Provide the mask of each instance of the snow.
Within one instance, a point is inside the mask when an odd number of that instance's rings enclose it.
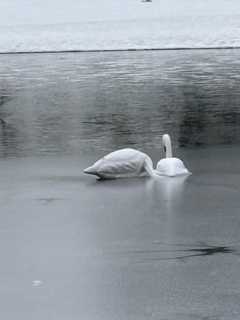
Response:
[[[113,0],[92,0],[90,1],[82,0],[12,0],[0,0],[0,25],[23,25],[27,24],[38,25],[69,23],[79,23],[86,21],[132,20],[151,19],[160,19],[161,17],[172,16],[180,17],[187,16],[195,17],[198,16],[208,16],[240,14],[240,4],[238,0],[203,0],[199,1],[185,0],[153,0],[149,3],[145,3],[140,0],[123,0],[119,1]]]
[[[167,2],[162,0],[153,0],[145,3],[138,0],[124,0],[120,2],[112,0],[105,0],[79,1],[75,0],[61,1],[53,0],[49,2],[45,0],[12,0],[10,5],[8,0],[0,0],[0,52],[39,51],[86,50],[148,49],[194,47],[213,47],[240,46],[240,3],[235,0],[214,0],[210,1],[204,0],[195,2],[188,0],[171,0]]]

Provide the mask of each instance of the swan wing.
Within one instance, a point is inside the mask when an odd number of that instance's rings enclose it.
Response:
[[[99,172],[105,177],[115,178],[122,177],[128,177],[140,175],[140,173],[143,167],[145,159],[145,155],[139,152],[116,152],[116,154],[112,154],[107,156],[102,159],[102,163],[99,167]]]
[[[135,160],[144,156],[145,154],[137,150],[129,148],[125,148],[125,149],[116,150],[116,151],[110,153],[103,157],[105,159],[111,161],[131,161],[135,159]]]
[[[126,161],[123,160],[119,161],[105,161],[99,169],[99,173],[104,176],[107,177],[113,177],[115,178],[120,177],[124,177],[133,176],[137,174],[139,170],[140,164],[135,161]]]

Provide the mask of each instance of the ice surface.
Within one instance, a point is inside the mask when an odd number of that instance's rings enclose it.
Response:
[[[224,15],[227,16],[240,14],[240,5],[238,0],[203,0],[199,1],[183,0],[154,0],[150,3],[145,3],[140,0],[124,0],[120,1],[110,0],[93,0],[89,1],[77,0],[50,0],[52,1],[44,0],[11,0],[11,3],[7,0],[1,0],[0,5],[0,25],[24,25],[28,24],[35,25],[55,24],[64,23],[77,23],[93,21],[112,21],[127,20],[160,19],[163,17],[172,17],[172,18],[188,16],[194,18],[200,16],[212,17]]]
[[[2,260],[0,268],[0,316],[7,320],[15,318],[24,319],[41,319],[50,317],[59,320],[84,318],[97,320],[130,318],[134,319],[197,319],[206,317],[229,320],[240,315],[239,296],[239,178],[235,160],[232,168],[236,174],[231,174],[225,168],[226,159],[224,149],[215,149],[209,159],[209,149],[186,154],[195,174],[186,180],[164,180],[152,181],[148,179],[119,180],[100,183],[82,174],[82,170],[88,159],[67,157],[15,159],[1,160],[0,204],[1,208],[1,216],[0,249]],[[223,171],[208,169],[214,167],[216,160]],[[228,160],[232,161],[236,149],[232,148]],[[198,166],[199,157],[203,159],[201,169]]]

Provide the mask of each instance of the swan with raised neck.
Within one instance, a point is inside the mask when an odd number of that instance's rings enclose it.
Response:
[[[166,157],[162,159],[157,163],[156,172],[159,175],[173,177],[181,175],[186,175],[191,174],[187,168],[185,166],[182,160],[178,159],[180,158],[173,157],[172,146],[171,139],[169,134],[164,134],[162,137],[163,150]]]

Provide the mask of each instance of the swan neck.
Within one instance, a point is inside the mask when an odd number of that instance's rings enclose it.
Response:
[[[163,145],[166,157],[167,158],[171,158],[173,156],[172,153],[172,145],[170,136],[168,134],[164,134],[166,135],[163,135]]]

